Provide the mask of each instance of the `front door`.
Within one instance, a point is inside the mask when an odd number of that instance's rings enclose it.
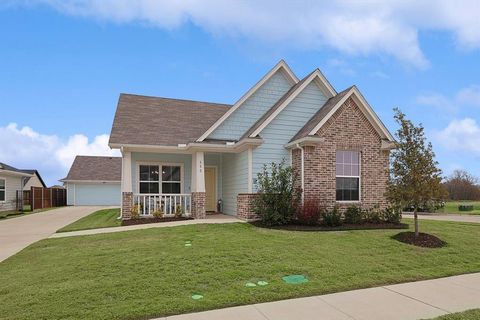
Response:
[[[205,183],[206,197],[205,201],[206,211],[212,212],[216,212],[216,201],[217,203],[216,194],[216,168],[212,167],[206,167],[205,170]]]

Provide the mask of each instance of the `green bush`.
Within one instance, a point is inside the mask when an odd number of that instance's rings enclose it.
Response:
[[[259,217],[262,223],[267,226],[282,225],[290,223],[294,216],[298,206],[301,194],[300,191],[295,188],[293,183],[294,179],[294,174],[292,168],[286,165],[284,160],[278,164],[272,162],[269,169],[265,164],[261,173],[258,173],[256,186],[258,190],[259,195],[254,202],[253,210]]]
[[[383,220],[388,223],[392,223],[396,224],[400,223],[402,217],[402,213],[399,207],[388,207],[382,211],[383,219]]]
[[[362,210],[357,206],[353,205],[353,206],[348,207],[344,214],[344,222],[348,224],[360,224],[362,221]]]
[[[474,210],[474,206],[470,204],[462,204],[458,206],[458,210],[461,211],[472,211]]]
[[[381,213],[380,209],[378,205],[376,205],[372,208],[368,208],[363,210],[363,220],[368,223],[381,223],[382,219],[381,218]]]
[[[322,221],[324,225],[330,227],[334,227],[341,226],[342,224],[342,215],[337,206],[336,206],[331,210],[323,210],[321,215],[322,217]]]

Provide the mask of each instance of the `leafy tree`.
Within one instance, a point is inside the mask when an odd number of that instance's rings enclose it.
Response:
[[[415,237],[418,237],[419,231],[417,212],[419,207],[432,206],[432,203],[443,201],[446,196],[446,192],[441,183],[442,178],[441,176],[442,172],[438,167],[438,163],[435,158],[431,143],[427,143],[424,133],[424,129],[422,125],[415,126],[398,108],[394,108],[395,114],[394,118],[400,127],[396,133],[397,142],[396,147],[391,153],[391,157],[390,178],[387,190],[387,195],[391,203],[399,205],[403,208],[408,207],[414,208],[415,233]]]
[[[278,164],[274,162],[270,163],[270,168],[264,165],[262,172],[258,173],[256,186],[259,194],[254,203],[254,211],[260,218],[263,224],[269,226],[286,224],[290,222],[293,218],[301,196],[301,192],[294,187],[294,173],[291,167],[285,165],[285,160]]]

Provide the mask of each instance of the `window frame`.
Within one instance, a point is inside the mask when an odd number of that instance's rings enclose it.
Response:
[[[361,203],[362,199],[362,152],[357,150],[336,150],[335,153],[335,201],[338,203]],[[336,166],[337,168],[337,153],[340,152],[354,152],[358,153],[358,176],[354,175],[337,175]],[[337,200],[336,194],[337,186],[337,178],[358,178],[358,200]],[[346,163],[341,163],[344,164]]]
[[[180,194],[184,194],[184,163],[158,162],[137,162],[136,165],[137,180],[136,185],[137,191],[136,193],[140,194],[140,182],[153,182],[151,181],[146,181],[140,180],[140,166],[144,165],[155,166],[159,166],[159,180],[155,182],[159,183],[159,194],[164,194],[162,184],[164,182],[162,178],[162,166],[175,166],[180,167]],[[167,183],[169,182],[174,183],[178,183],[178,181],[164,181]],[[150,194],[149,192],[144,194]]]
[[[6,193],[7,187],[7,179],[2,177],[0,177],[0,180],[3,180],[4,181],[4,185],[3,189],[4,193],[4,199],[2,200],[0,200],[0,203],[6,203],[6,199],[7,197]]]

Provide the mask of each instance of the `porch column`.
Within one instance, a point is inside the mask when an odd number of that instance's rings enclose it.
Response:
[[[131,152],[122,150],[122,167],[121,186],[122,194],[121,211],[121,215],[122,219],[126,220],[131,218],[131,211],[133,204],[132,180],[131,159]]]
[[[202,219],[206,218],[205,203],[205,189],[204,166],[204,152],[194,152],[192,155],[192,177],[191,186],[192,208],[191,207],[192,216],[197,219]]]

